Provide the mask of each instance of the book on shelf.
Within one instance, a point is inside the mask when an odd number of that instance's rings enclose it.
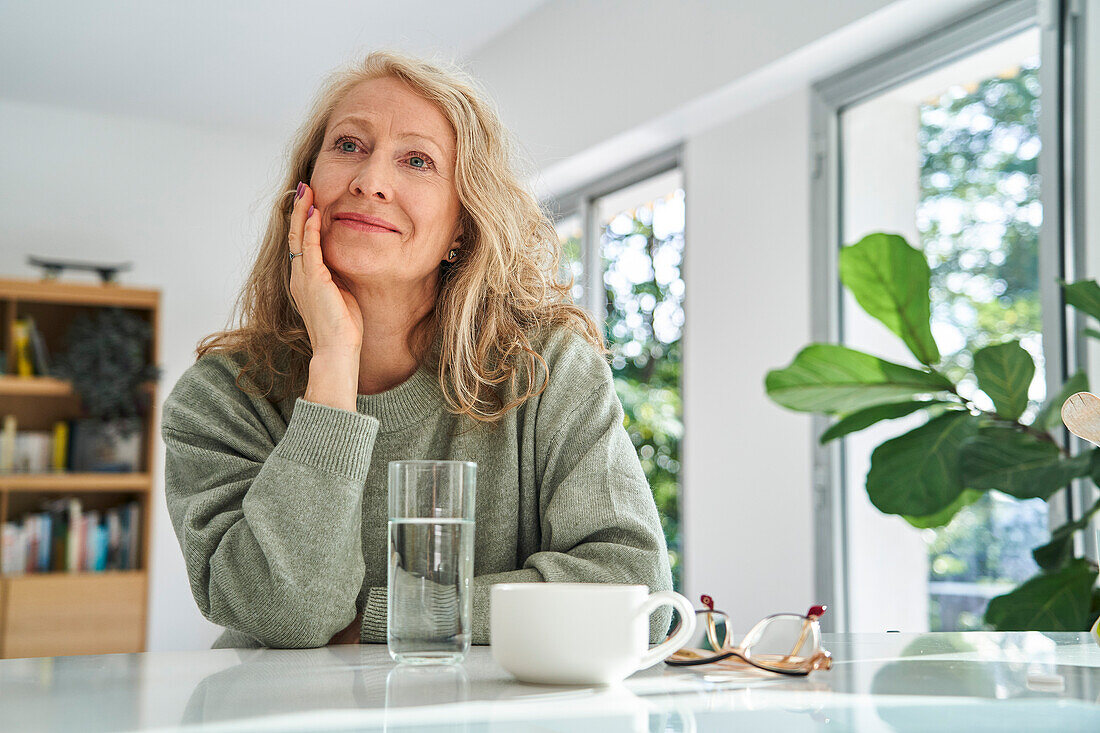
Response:
[[[37,515],[37,522],[35,526],[37,533],[35,539],[35,562],[34,569],[40,572],[45,572],[49,570],[50,563],[51,531],[51,516],[46,513]]]
[[[14,320],[13,326],[13,345],[15,361],[15,373],[21,377],[44,376],[48,375],[50,370],[48,350],[43,337],[31,316],[26,316]]]
[[[29,377],[34,376],[34,369],[32,360],[29,324],[26,319],[15,319],[13,323],[13,345],[15,372],[19,377]]]
[[[54,423],[51,462],[51,469],[55,472],[63,472],[68,469],[69,431],[69,424],[65,421],[58,421]]]
[[[13,457],[12,471],[16,473],[44,473],[50,470],[52,462],[53,435],[48,431],[25,430],[16,432]]]
[[[81,558],[80,554],[81,540],[82,507],[79,499],[71,498],[68,503],[68,513],[67,552],[67,562],[65,568],[70,569],[81,569]]]
[[[120,515],[116,512],[109,512],[107,516],[107,528],[108,536],[107,551],[105,559],[105,565],[106,569],[115,569],[121,566],[120,559],[121,529]]]
[[[15,458],[15,443],[17,428],[17,421],[15,415],[4,415],[2,426],[0,429],[0,473],[7,473],[13,471]]]
[[[28,329],[34,369],[37,376],[46,376],[50,374],[49,356],[45,341],[32,316],[26,316],[25,319],[28,324]]]
[[[101,572],[107,570],[131,570],[140,568],[140,503],[132,501],[104,510],[84,510],[82,501],[77,497],[44,502],[42,511],[27,514],[19,521],[5,522],[2,527],[1,573],[5,575],[17,575],[50,572]]]
[[[65,570],[67,554],[66,547],[68,535],[66,517],[66,506],[62,499],[47,503],[50,519],[51,531],[49,541],[50,552],[49,557],[48,569],[55,572]]]

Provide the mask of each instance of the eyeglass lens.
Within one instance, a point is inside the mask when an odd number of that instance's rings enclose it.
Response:
[[[819,628],[817,624],[809,622],[805,617],[793,614],[780,614],[763,620],[753,628],[741,643],[742,649],[746,656],[756,661],[772,663],[779,662],[801,662],[811,657],[820,650]]]

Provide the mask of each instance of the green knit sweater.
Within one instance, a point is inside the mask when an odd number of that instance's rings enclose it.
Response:
[[[193,596],[206,619],[228,628],[214,646],[321,647],[362,612],[361,642],[385,642],[387,609],[387,463],[403,459],[462,459],[478,463],[472,617],[473,643],[489,644],[490,585],[502,582],[596,582],[646,584],[653,591],[672,588],[666,545],[651,492],[623,422],[624,415],[607,362],[582,337],[562,327],[535,345],[551,370],[545,391],[510,412],[495,426],[476,425],[447,411],[436,375],[426,363],[405,382],[379,395],[358,395],[356,413],[290,397],[276,404],[236,387],[239,361],[220,353],[204,356],[184,373],[164,403],[162,421],[167,506],[185,560]],[[651,616],[650,642],[664,639],[672,614],[666,605]]]

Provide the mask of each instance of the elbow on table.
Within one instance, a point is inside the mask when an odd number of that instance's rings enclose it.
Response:
[[[332,623],[305,614],[285,613],[265,619],[254,617],[229,623],[212,615],[203,613],[205,617],[212,622],[248,636],[264,647],[288,649],[318,648],[328,645],[333,636],[346,626]]]
[[[264,646],[274,648],[315,648],[327,645],[334,635],[347,626],[355,612],[355,594],[337,594],[320,592],[317,588],[302,588],[295,590],[277,590],[266,593],[266,597],[247,600],[238,597],[233,599],[221,595],[213,586],[209,604],[199,604],[204,617],[214,623],[246,634]],[[349,610],[347,619],[334,610],[343,608]]]

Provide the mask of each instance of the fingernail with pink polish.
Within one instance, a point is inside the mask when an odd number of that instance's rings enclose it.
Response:
[[[300,199],[303,194],[305,185],[303,182],[299,182],[297,187],[296,200]]]
[[[312,205],[311,205],[307,213],[307,219],[311,216],[315,209],[316,208]]]

